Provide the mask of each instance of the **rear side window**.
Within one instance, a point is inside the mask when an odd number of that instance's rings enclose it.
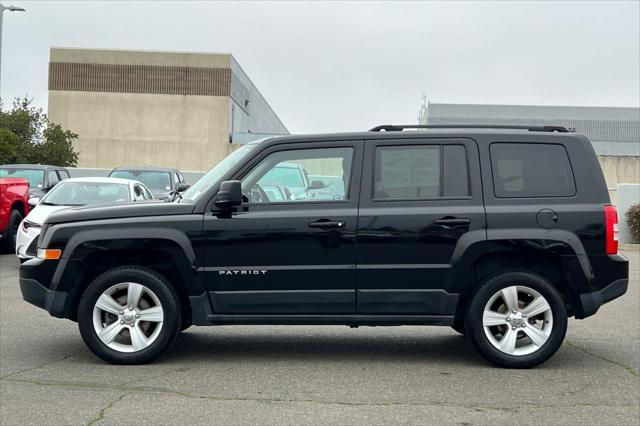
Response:
[[[413,146],[381,146],[376,149],[375,176],[373,199],[425,199],[445,197],[465,197],[469,195],[469,187],[466,151],[464,145],[425,145]]]
[[[490,148],[495,196],[502,198],[537,197],[569,197],[577,194],[572,170],[566,150],[562,145],[554,144],[503,143],[493,143]]]

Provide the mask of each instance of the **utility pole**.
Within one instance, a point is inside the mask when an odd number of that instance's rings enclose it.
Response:
[[[3,22],[3,15],[5,10],[11,12],[23,12],[27,11],[23,8],[13,6],[5,6],[0,3],[0,95],[1,93],[1,69],[2,61],[1,63],[2,51],[2,42]]]

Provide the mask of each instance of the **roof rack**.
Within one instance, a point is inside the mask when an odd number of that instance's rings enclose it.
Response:
[[[505,125],[422,125],[411,124],[407,125],[380,125],[368,130],[372,132],[391,131],[402,131],[406,129],[513,129],[546,132],[557,132],[566,133],[570,131],[562,126],[527,126]]]

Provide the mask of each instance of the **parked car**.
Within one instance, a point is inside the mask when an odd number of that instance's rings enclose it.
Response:
[[[29,181],[25,178],[0,178],[0,251],[5,252],[10,252],[14,250],[19,225],[23,218],[29,211],[29,206],[28,202],[29,196]]]
[[[136,180],[145,184],[152,192],[156,198],[164,200],[173,200],[175,195],[186,190],[189,186],[181,172],[177,169],[148,167],[120,167],[112,170],[108,176],[113,177]]]
[[[0,165],[0,177],[21,177],[26,178],[29,182],[30,187],[29,189],[31,198],[40,199],[52,188],[61,181],[69,178],[69,172],[63,167],[47,165],[33,164],[12,164],[10,165]]]
[[[36,257],[38,237],[46,220],[52,213],[66,208],[105,203],[120,203],[153,200],[153,196],[149,189],[143,184],[137,181],[115,178],[107,178],[96,177],[92,178],[70,178],[60,183],[45,195],[25,218],[17,231],[16,242],[14,246],[16,254],[22,261]]]
[[[168,348],[182,329],[192,325],[257,324],[338,324],[353,326],[430,325],[451,326],[468,337],[483,356],[501,367],[526,368],[542,363],[555,353],[565,337],[568,316],[580,319],[594,315],[600,306],[626,293],[628,282],[628,261],[618,253],[616,209],[610,203],[606,183],[589,139],[560,127],[432,128],[417,126],[380,126],[368,132],[274,138],[241,146],[202,177],[175,202],[100,206],[54,212],[45,222],[38,246],[38,258],[25,262],[20,269],[20,285],[24,299],[58,317],[77,321],[82,339],[98,357],[115,364],[148,363]],[[344,187],[323,199],[270,200],[266,191],[253,191],[263,177],[283,163],[300,165],[316,175],[339,177]],[[288,186],[286,181],[270,177],[270,185]]]
[[[281,187],[286,193],[289,200],[316,199],[326,199],[327,194],[319,191],[326,188],[330,185],[319,179],[315,180],[311,180],[305,167],[299,164],[293,163],[282,162],[267,172],[256,184],[256,188],[262,188],[266,185],[277,186]],[[333,177],[341,181],[343,177]]]

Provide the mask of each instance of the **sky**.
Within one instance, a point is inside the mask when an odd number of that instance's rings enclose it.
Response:
[[[46,109],[47,100],[47,74],[50,46],[232,53],[291,133],[306,133],[365,130],[381,123],[416,123],[423,93],[433,103],[468,103],[615,106],[640,106],[640,1],[541,2],[317,2],[67,1],[1,1],[6,5],[12,4],[27,9],[27,13],[4,13],[2,49],[1,96],[4,102],[25,94]]]

